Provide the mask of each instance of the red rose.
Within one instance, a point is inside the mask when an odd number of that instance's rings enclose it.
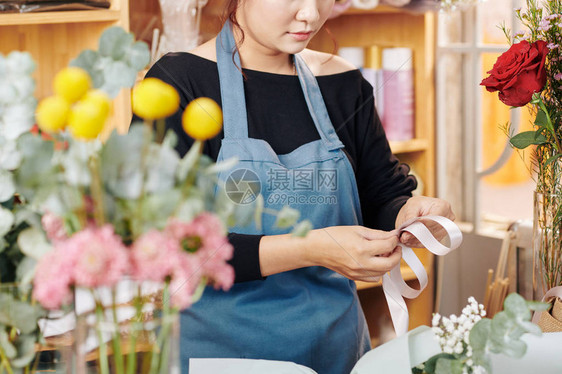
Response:
[[[531,43],[524,40],[511,46],[509,50],[502,54],[488,73],[490,76],[484,79],[480,84],[486,87],[489,92],[499,91],[499,99],[506,105],[518,107],[523,106],[530,102],[532,97],[533,93],[542,91],[546,83],[546,75],[545,62],[548,52],[547,43],[541,40]]]

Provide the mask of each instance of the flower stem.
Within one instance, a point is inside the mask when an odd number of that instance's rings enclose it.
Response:
[[[103,306],[100,302],[96,302],[96,313],[98,328],[97,328],[99,343],[99,353],[98,358],[100,366],[100,370],[101,374],[109,374],[109,368],[106,343],[105,343],[102,329],[101,324],[104,318]]]
[[[94,204],[94,218],[98,226],[101,226],[105,224],[105,217],[103,195],[103,188],[101,179],[100,164],[99,159],[96,154],[90,158],[88,165],[90,169],[91,175],[91,191]]]
[[[127,358],[127,374],[131,374],[135,373],[136,367],[136,339],[139,329],[142,324],[139,322],[142,317],[142,300],[141,287],[139,283],[137,290],[137,296],[135,301],[136,311],[135,317],[133,318],[131,327],[132,329],[130,336],[129,350]]]
[[[0,373],[3,373],[5,367],[6,372],[9,374],[13,374],[13,369],[12,371],[11,366],[8,359],[5,354],[3,349],[1,347],[0,350],[0,360],[2,371],[0,371]]]
[[[116,291],[114,287],[112,290],[112,305],[113,323],[116,328],[116,330],[113,335],[113,342],[114,358],[116,373],[120,374],[125,372],[124,369],[124,364],[123,357],[121,349],[121,335],[119,329],[119,322],[117,318],[116,301]]]
[[[167,362],[169,353],[168,340],[168,336],[170,332],[170,304],[169,285],[169,281],[166,281],[164,286],[163,295],[163,315],[161,316],[162,324],[161,330],[158,335],[157,340],[153,347],[152,357],[150,370],[149,374],[155,374],[159,372],[160,364]],[[159,349],[162,345],[163,349]],[[161,353],[163,357],[160,357]],[[162,367],[160,371],[162,371]]]

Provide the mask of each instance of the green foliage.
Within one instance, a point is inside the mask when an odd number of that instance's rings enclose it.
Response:
[[[122,87],[131,87],[134,85],[138,71],[142,70],[150,61],[150,54],[148,46],[144,42],[134,41],[134,37],[132,33],[128,33],[119,27],[112,27],[105,30],[100,38],[99,43],[98,51],[88,50],[83,51],[77,58],[71,61],[70,65],[82,68],[88,72],[92,78],[94,87],[106,92],[111,97],[115,97]]]
[[[504,300],[504,310],[496,314],[492,319],[484,318],[477,322],[469,332],[469,345],[472,351],[472,355],[468,357],[466,350],[461,354],[451,354],[441,353],[432,357],[425,362],[423,372],[418,368],[411,371],[416,374],[422,373],[429,374],[460,374],[469,359],[473,360],[474,366],[482,366],[488,373],[492,372],[490,353],[503,354],[512,357],[522,357],[526,352],[526,343],[520,339],[524,333],[528,333],[540,336],[542,332],[538,326],[530,322],[531,316],[531,311],[546,310],[550,304],[535,302],[529,302],[516,293],[512,293]]]

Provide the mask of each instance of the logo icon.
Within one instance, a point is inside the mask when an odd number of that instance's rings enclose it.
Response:
[[[225,190],[228,197],[235,203],[244,205],[245,204],[249,204],[255,201],[261,190],[261,182],[257,174],[251,170],[247,169],[237,169],[229,174],[225,181]]]

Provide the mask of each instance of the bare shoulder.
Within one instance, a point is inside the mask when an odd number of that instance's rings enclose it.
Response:
[[[212,61],[216,61],[216,57],[215,38],[212,39],[204,43],[189,51],[191,53],[198,56]]]
[[[309,67],[316,76],[337,74],[356,69],[355,66],[346,60],[339,56],[327,53],[306,49],[299,53],[303,58]]]

